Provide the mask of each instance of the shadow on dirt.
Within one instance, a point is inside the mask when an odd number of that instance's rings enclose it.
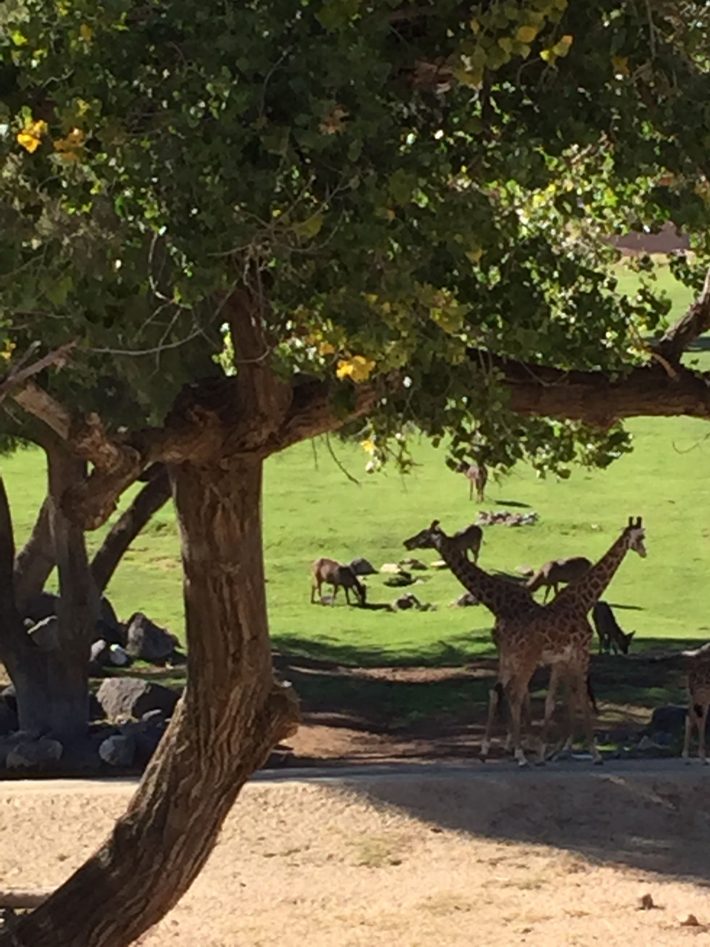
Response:
[[[395,807],[439,827],[506,842],[547,845],[580,854],[592,862],[619,864],[710,885],[710,860],[706,857],[710,839],[710,814],[707,810],[710,769],[684,767],[680,761],[674,762],[660,773],[644,772],[642,762],[636,775],[626,769],[615,776],[613,763],[602,773],[589,763],[576,763],[574,772],[529,771],[486,772],[484,779],[442,778],[377,780],[352,783],[353,790],[376,803]]]

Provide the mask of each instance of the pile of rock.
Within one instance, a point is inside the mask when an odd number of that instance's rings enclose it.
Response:
[[[501,510],[496,510],[492,511],[480,511],[474,523],[481,526],[502,525],[513,527],[532,525],[536,524],[539,519],[539,513],[532,511],[525,513],[517,513]]]
[[[13,687],[7,687],[0,695],[0,709],[13,715],[5,735],[0,735],[0,769],[45,772],[61,768],[95,770],[103,764],[114,768],[134,770],[145,766],[156,749],[179,700],[177,692],[160,684],[131,677],[105,678],[93,700],[92,718],[102,721],[91,726],[88,737],[77,743],[65,745],[53,736],[26,730],[17,730],[17,708]]]

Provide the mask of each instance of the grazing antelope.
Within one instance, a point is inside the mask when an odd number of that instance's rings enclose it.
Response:
[[[467,551],[471,551],[474,563],[477,563],[484,532],[479,526],[473,524],[447,538],[453,552],[458,553],[467,558]],[[409,550],[420,548],[438,548],[431,537],[432,531],[439,531],[439,520],[434,520],[430,526],[404,541],[405,548]]]
[[[335,560],[327,558],[319,558],[313,562],[312,571],[311,604],[315,603],[315,594],[317,589],[319,602],[321,598],[321,590],[324,583],[333,586],[333,594],[330,604],[334,604],[337,592],[340,587],[344,588],[347,604],[351,603],[349,593],[352,589],[361,607],[366,601],[366,586],[360,581],[351,567],[340,563]]]
[[[695,650],[682,652],[683,657],[687,659],[687,683],[689,695],[689,703],[685,726],[684,746],[682,756],[689,763],[689,753],[693,727],[697,728],[698,734],[698,755],[704,765],[708,762],[705,753],[705,742],[706,726],[710,704],[710,642]]]
[[[550,589],[557,595],[560,582],[569,583],[581,577],[592,565],[591,561],[585,557],[571,557],[571,558],[549,561],[534,573],[527,583],[527,587],[531,593],[545,586],[545,592],[543,602],[547,601]]]
[[[487,469],[483,463],[476,465],[469,465],[465,463],[461,463],[457,468],[457,472],[463,473],[469,481],[469,499],[473,500],[473,493],[475,487],[477,503],[484,502],[485,498],[485,488],[487,483],[488,475]]]
[[[619,625],[610,606],[605,601],[598,601],[592,610],[592,617],[599,639],[599,654],[605,653],[628,654],[630,643],[636,632],[625,633]]]

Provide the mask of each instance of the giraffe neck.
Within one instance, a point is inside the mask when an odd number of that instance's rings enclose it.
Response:
[[[521,608],[530,605],[532,598],[526,589],[515,586],[512,582],[492,576],[469,561],[467,557],[446,537],[441,537],[436,543],[436,548],[454,575],[469,592],[498,618],[505,617],[513,613],[518,614]]]
[[[629,548],[630,539],[626,529],[613,544],[601,559],[582,576],[568,585],[557,597],[557,601],[564,600],[567,604],[573,603],[586,613],[593,607],[603,594],[620,565]]]

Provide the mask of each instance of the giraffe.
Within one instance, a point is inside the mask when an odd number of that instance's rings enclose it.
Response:
[[[688,659],[687,675],[688,679],[689,703],[686,719],[684,745],[682,755],[684,760],[689,764],[690,760],[689,750],[693,727],[698,729],[698,756],[704,765],[708,762],[705,753],[705,740],[706,726],[710,701],[710,642],[698,649],[682,652],[683,657]]]
[[[489,695],[488,719],[480,757],[486,759],[490,748],[492,727],[500,697],[505,694],[510,712],[510,736],[515,759],[522,766],[528,763],[520,741],[521,709],[528,699],[529,682],[537,666],[542,664],[552,667],[546,703],[539,759],[544,762],[547,735],[555,704],[556,693],[562,681],[568,685],[570,740],[572,735],[573,709],[575,705],[583,709],[586,739],[595,764],[602,761],[595,744],[588,694],[589,648],[593,633],[586,616],[606,588],[628,550],[633,549],[645,557],[644,533],[640,517],[635,523],[630,517],[628,525],[603,557],[583,575],[563,589],[550,604],[542,605],[534,601],[528,590],[502,579],[492,577],[457,553],[437,522],[404,542],[407,549],[434,546],[458,579],[496,618],[492,636],[499,655],[498,680]]]

